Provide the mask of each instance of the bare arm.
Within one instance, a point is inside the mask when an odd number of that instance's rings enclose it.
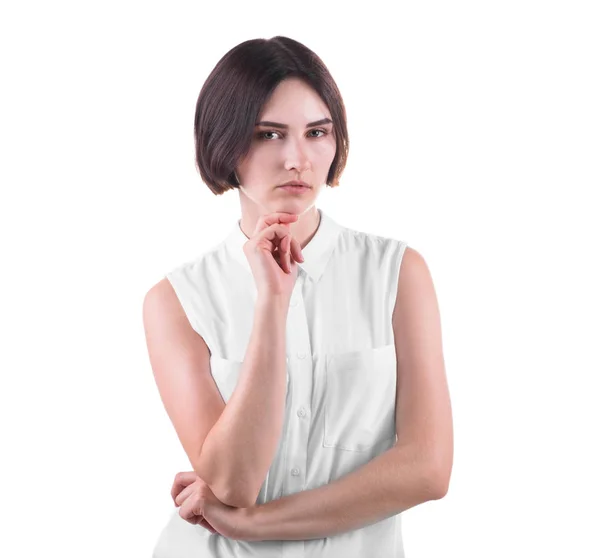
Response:
[[[237,385],[220,417],[207,436],[198,461],[192,464],[197,474],[208,483],[215,494],[224,495],[224,502],[235,507],[248,507],[255,504],[261,486],[272,463],[282,432],[285,407],[286,373],[286,355],[285,348],[288,299],[273,296],[268,298],[258,298],[255,308],[254,323]]]
[[[254,326],[236,389],[226,406],[211,374],[210,367],[210,352],[203,338],[195,331],[170,281],[165,278],[152,288],[145,297],[143,307],[143,319],[150,361],[161,399],[195,473],[207,483],[217,498],[229,506],[246,507],[254,504],[275,452],[282,427],[285,401],[285,323],[289,304],[280,298],[259,299],[256,304]]]
[[[249,521],[248,540],[295,540],[320,538],[369,525],[422,503],[444,497],[449,487],[453,458],[453,434],[451,406],[443,358],[439,309],[430,273],[422,255],[407,247],[399,277],[397,301],[393,316],[393,327],[396,344],[398,381],[397,387],[396,422],[398,439],[395,446],[358,469],[329,484],[269,502],[246,511]]]
[[[273,540],[303,540],[329,537],[344,532],[361,528],[400,513],[419,504],[443,497],[445,489],[432,464],[423,463],[414,449],[396,445],[356,470],[333,482],[314,489],[299,492],[246,510],[248,526],[238,539],[250,541]]]

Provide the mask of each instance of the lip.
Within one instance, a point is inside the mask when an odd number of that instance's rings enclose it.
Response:
[[[278,187],[290,193],[294,194],[301,195],[308,192],[310,189],[310,187],[301,186],[297,185],[285,185]]]
[[[306,183],[302,181],[300,181],[292,180],[278,186],[280,187],[293,186],[299,187],[310,188],[310,186]]]

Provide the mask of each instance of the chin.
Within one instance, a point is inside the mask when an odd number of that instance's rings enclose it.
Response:
[[[305,195],[301,197],[299,196],[290,196],[283,199],[280,198],[275,201],[272,205],[276,207],[282,208],[281,211],[285,210],[284,208],[292,209],[293,208],[299,209],[303,209],[311,205],[314,201]]]

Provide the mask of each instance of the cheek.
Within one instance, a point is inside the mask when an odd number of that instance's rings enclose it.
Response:
[[[319,158],[319,162],[325,165],[330,165],[334,158],[336,153],[336,144],[334,138],[330,141],[324,142],[318,146],[315,151],[315,155]]]
[[[254,176],[261,176],[264,174],[264,170],[272,164],[273,158],[272,154],[268,154],[268,150],[260,149],[255,149],[246,156],[243,165],[239,167],[250,180]]]

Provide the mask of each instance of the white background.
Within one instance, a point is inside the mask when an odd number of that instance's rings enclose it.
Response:
[[[194,257],[223,238],[240,214],[238,193],[214,197],[194,169],[193,122],[196,98],[209,72],[227,51],[246,39],[287,35],[313,49],[327,65],[345,98],[351,145],[349,162],[338,189],[324,189],[317,203],[342,225],[404,240],[423,255],[431,270],[441,310],[445,359],[454,416],[455,456],[450,490],[445,498],[410,509],[402,515],[406,557],[598,557],[599,458],[600,298],[598,189],[600,185],[600,20],[595,2],[526,0],[348,4],[323,2],[282,3],[120,2],[23,2],[1,7],[0,171],[1,188],[1,414],[3,457],[1,461],[2,556],[148,557],[173,507],[169,492],[175,472],[191,469],[161,402],[149,364],[142,323],[142,301],[147,290],[175,266]]]

